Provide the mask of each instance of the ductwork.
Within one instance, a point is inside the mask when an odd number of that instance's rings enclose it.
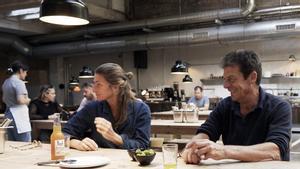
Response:
[[[32,54],[32,50],[31,46],[26,43],[16,36],[14,35],[4,34],[0,33],[0,44],[4,45],[8,45],[14,48],[19,52],[24,55],[30,56]]]
[[[150,49],[170,47],[181,45],[198,45],[212,43],[218,43],[225,44],[234,42],[238,42],[254,40],[262,40],[270,38],[279,38],[283,37],[286,38],[290,36],[300,36],[300,19],[285,19],[287,20],[268,21],[264,22],[252,23],[237,25],[223,26],[210,28],[196,29],[163,33],[155,33],[147,35],[130,36],[118,38],[112,38],[74,42],[40,46],[33,49],[33,55],[37,57],[46,56],[56,56],[69,55],[81,53],[99,53],[115,51],[127,51],[145,49],[145,50]]]
[[[300,5],[294,5],[290,6],[284,6],[272,8],[269,8],[258,10],[254,12],[253,13],[254,17],[255,16],[270,15],[284,13],[299,12],[300,10]]]
[[[221,19],[219,20],[227,19],[231,19],[244,17],[250,14],[254,10],[255,6],[255,0],[247,0],[247,5],[242,9],[238,8],[215,10],[187,14],[179,16],[163,17],[158,19],[154,19],[135,21],[113,24],[84,27],[72,31],[55,34],[47,35],[43,35],[29,39],[30,43],[38,44],[59,41],[66,39],[71,39],[75,37],[79,37],[88,34],[95,34],[116,32],[123,31],[135,30],[145,28],[152,28],[159,27],[176,25],[181,24],[188,24],[205,22],[212,21],[216,19]]]

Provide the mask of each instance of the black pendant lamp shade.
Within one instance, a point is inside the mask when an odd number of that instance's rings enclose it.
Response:
[[[188,68],[181,60],[177,60],[175,64],[172,68],[171,70],[171,74],[188,74]]]
[[[291,62],[295,62],[296,60],[296,59],[294,55],[290,55],[288,60]]]
[[[53,24],[64,25],[85,25],[89,23],[88,18],[88,10],[85,4],[80,0],[43,0],[40,7],[40,18],[39,18],[41,21]]]
[[[79,81],[80,80],[76,79],[73,75],[72,78],[69,82],[69,85],[79,85]]]
[[[182,82],[187,83],[192,83],[193,82],[192,78],[188,75],[185,75],[185,76],[182,81]]]
[[[94,77],[94,73],[92,69],[86,66],[85,66],[80,70],[79,74],[79,78],[93,78]]]

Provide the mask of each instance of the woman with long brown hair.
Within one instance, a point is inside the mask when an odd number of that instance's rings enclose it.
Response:
[[[117,64],[111,63],[107,63],[99,66],[95,71],[94,84],[93,88],[98,100],[87,105],[74,116],[68,122],[63,129],[63,132],[71,135],[71,142],[70,146],[76,149],[84,151],[90,151],[97,150],[98,147],[121,148],[125,149],[140,148],[146,148],[149,146],[150,134],[150,128],[151,116],[149,107],[144,103],[136,99],[132,93],[129,81],[133,76],[132,72],[127,73]],[[90,137],[85,137],[85,132],[89,130],[91,131]]]

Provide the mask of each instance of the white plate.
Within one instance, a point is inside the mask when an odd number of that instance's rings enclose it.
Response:
[[[67,168],[83,168],[94,167],[103,166],[109,164],[110,160],[108,158],[99,156],[84,156],[80,157],[71,157],[64,160],[76,160],[76,161],[72,163],[60,162],[59,165],[60,167]]]

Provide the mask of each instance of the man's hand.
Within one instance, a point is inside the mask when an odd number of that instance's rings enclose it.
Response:
[[[185,162],[187,163],[198,164],[201,160],[205,160],[209,158],[215,159],[216,160],[225,159],[226,157],[224,146],[211,141],[207,139],[195,139],[188,143],[182,155]]]
[[[70,142],[70,147],[74,148],[81,151],[96,151],[98,149],[98,145],[95,142],[95,141],[89,138],[85,138],[82,140],[72,139]]]
[[[198,139],[200,140],[195,140],[188,144],[187,147],[187,148],[191,148],[195,151],[193,152],[196,153],[201,160],[205,160],[209,158],[215,159],[216,160],[225,159],[226,157],[225,150],[224,146],[216,143],[207,139]]]
[[[182,156],[185,162],[189,164],[198,164],[200,161],[200,159],[196,153],[195,154],[192,148],[185,148],[182,154]]]

